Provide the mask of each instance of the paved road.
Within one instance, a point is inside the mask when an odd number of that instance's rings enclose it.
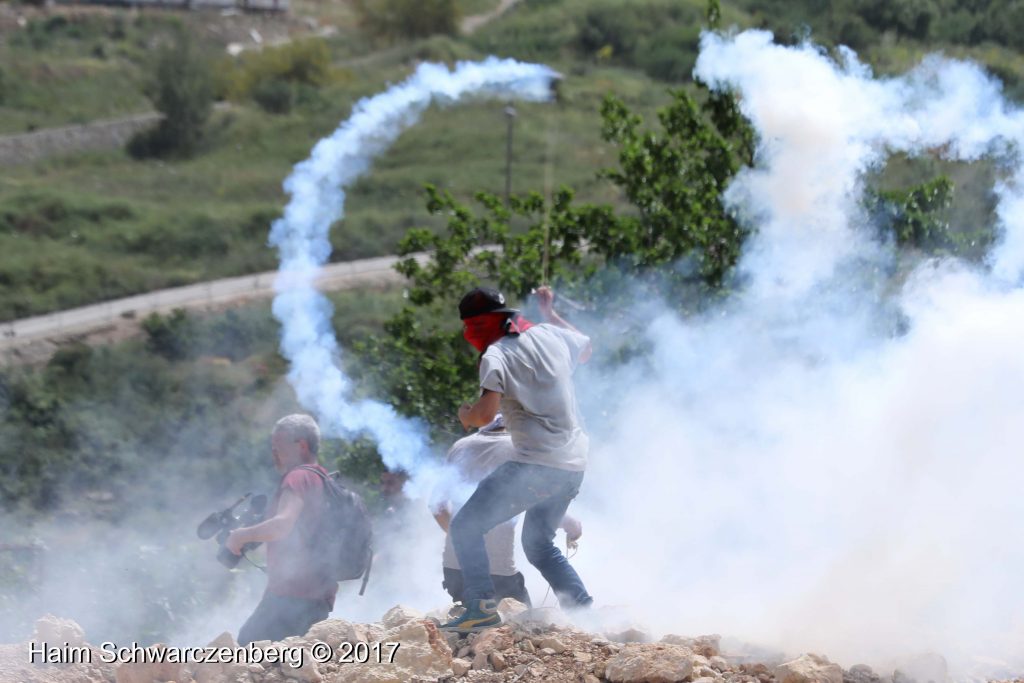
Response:
[[[276,270],[252,275],[210,281],[193,285],[162,290],[40,316],[0,323],[0,355],[12,361],[15,355],[9,352],[45,341],[66,340],[84,337],[93,332],[135,322],[154,312],[165,313],[175,309],[209,309],[222,308],[252,300],[271,298],[275,292]],[[320,291],[335,291],[382,284],[403,282],[403,278],[392,268],[399,257],[387,256],[326,265],[319,273],[315,282]],[[418,259],[425,262],[427,255],[417,255]],[[31,358],[48,354],[27,354]]]

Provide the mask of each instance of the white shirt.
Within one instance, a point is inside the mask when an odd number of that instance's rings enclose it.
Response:
[[[514,461],[548,466],[573,471],[583,471],[586,466],[589,440],[582,427],[572,378],[581,354],[590,344],[589,338],[577,332],[549,324],[539,324],[517,336],[505,336],[488,347],[480,362],[480,387],[501,393],[501,411],[515,447]]]
[[[481,431],[458,440],[448,452],[447,461],[456,468],[465,481],[475,485],[501,465],[513,458],[514,450],[509,432],[503,431]],[[484,537],[487,554],[490,562],[490,574],[500,576],[511,576],[517,573],[514,560],[515,529],[518,516],[513,518],[491,529]],[[443,567],[451,569],[460,569],[449,534],[446,539],[443,557]],[[452,512],[453,516],[465,501],[458,501]]]

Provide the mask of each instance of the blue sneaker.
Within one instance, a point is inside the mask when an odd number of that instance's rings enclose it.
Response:
[[[496,627],[502,624],[501,618],[496,609],[496,602],[492,599],[470,601],[464,613],[455,619],[439,626],[440,630],[453,631],[459,633],[470,633]]]

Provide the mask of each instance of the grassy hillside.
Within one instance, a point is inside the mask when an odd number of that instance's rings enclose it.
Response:
[[[121,150],[70,156],[0,171],[0,321],[168,286],[274,268],[275,256],[265,243],[266,230],[286,201],[280,183],[318,140],[348,116],[354,102],[406,77],[417,61],[477,58],[490,53],[548,62],[567,75],[560,105],[519,105],[514,134],[514,192],[543,188],[545,178],[576,188],[584,200],[618,201],[610,185],[596,180],[597,169],[614,164],[613,151],[600,141],[598,106],[605,93],[616,92],[638,111],[648,114],[667,99],[666,89],[688,80],[706,7],[703,0],[635,0],[584,0],[524,0],[504,17],[467,38],[437,37],[386,45],[361,32],[349,3],[299,3],[291,19],[226,18],[215,15],[108,10],[33,17],[0,45],[0,127],[8,132],[148,109],[142,90],[150,50],[183,24],[207,56],[222,96],[232,95],[227,76],[234,67],[223,51],[226,44],[260,28],[267,34],[308,31],[310,15],[337,30],[326,42],[330,70],[322,84],[297,87],[288,113],[272,113],[249,96],[236,94],[208,125],[205,147],[189,160],[135,160]],[[349,191],[346,219],[331,232],[337,260],[389,253],[409,226],[433,224],[422,208],[422,184],[434,183],[467,200],[476,190],[504,190],[506,122],[503,103],[474,103],[444,111],[433,110],[376,162],[374,170]],[[866,58],[881,72],[900,71],[933,47],[986,62],[1016,93],[1024,68],[1010,38],[991,33],[991,22],[967,34],[952,32],[946,20],[930,20],[927,31],[908,28],[907,19],[871,10],[868,4],[837,3],[827,12],[817,11],[814,1],[735,0],[723,4],[723,24],[742,27],[762,25],[776,30],[783,41],[805,32],[831,46],[860,25],[857,39]],[[463,11],[483,11],[495,2],[464,2]]]
[[[160,509],[171,508],[178,502],[165,496],[179,487],[168,484],[184,479],[198,498],[218,499],[269,474],[265,460],[267,430],[279,416],[301,409],[283,377],[287,365],[279,355],[277,326],[267,302],[209,315],[177,313],[144,321],[146,333],[137,339],[107,347],[67,346],[43,367],[0,368],[0,474],[0,513],[69,506],[118,522],[136,506]],[[335,329],[343,345],[381,332],[382,323],[401,305],[401,291],[394,289],[369,289],[332,294]],[[87,492],[103,492],[114,504],[89,509]],[[327,464],[344,455],[342,444],[334,443],[323,453]],[[251,476],[253,481],[238,481],[239,476]]]

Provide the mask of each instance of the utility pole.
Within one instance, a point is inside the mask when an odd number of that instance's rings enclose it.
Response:
[[[507,121],[506,169],[505,188],[505,203],[506,209],[510,207],[511,184],[512,154],[513,135],[514,123],[517,113],[513,105],[509,102],[504,111]]]

